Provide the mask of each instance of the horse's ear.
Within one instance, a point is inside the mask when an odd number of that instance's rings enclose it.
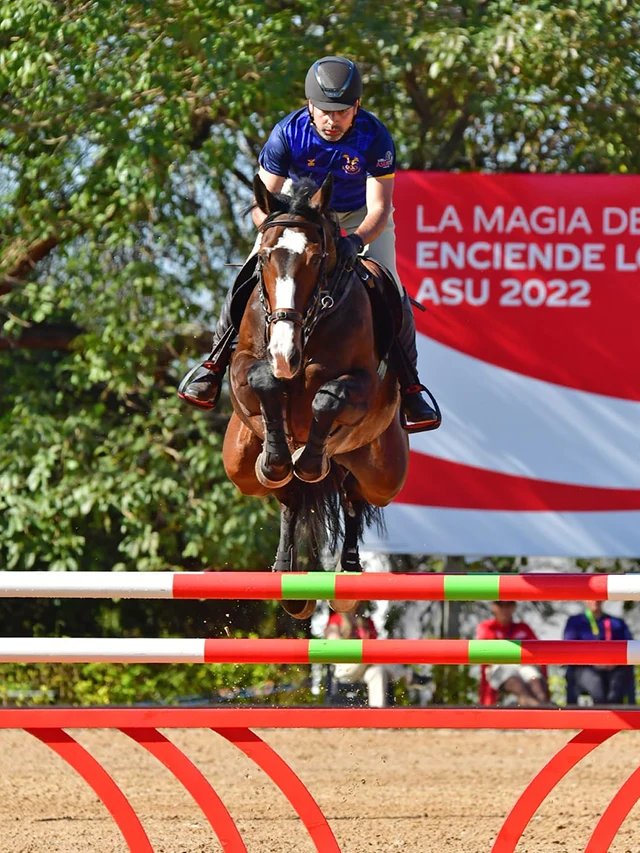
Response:
[[[276,196],[269,191],[258,174],[255,174],[253,181],[254,194],[258,208],[264,213],[268,215],[277,210],[283,210],[283,206],[276,197]]]
[[[323,215],[326,214],[330,206],[334,181],[332,173],[328,173],[328,174],[319,190],[314,195],[310,201],[311,206],[318,209]]]

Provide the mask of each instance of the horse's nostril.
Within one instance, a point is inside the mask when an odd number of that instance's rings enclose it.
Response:
[[[299,351],[296,351],[291,357],[289,362],[291,367],[292,371],[296,371],[299,367],[301,362],[301,355]]]

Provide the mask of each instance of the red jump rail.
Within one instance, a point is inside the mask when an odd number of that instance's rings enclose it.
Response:
[[[640,711],[440,708],[415,709],[245,708],[182,709],[178,708],[67,708],[0,709],[0,729],[22,729],[46,744],[81,775],[108,809],[132,853],[154,853],[143,825],[122,791],[95,758],[66,732],[67,728],[114,729],[121,731],[163,763],[196,801],[215,832],[225,853],[246,853],[246,848],[234,820],[209,782],[182,751],[157,730],[177,728],[210,728],[242,751],[276,784],[298,815],[318,853],[340,853],[340,849],[325,816],[301,780],[286,763],[254,730],[264,728],[494,729],[579,730],[535,776],[506,817],[490,853],[512,853],[539,806],[574,766],[621,730],[640,730]],[[585,853],[605,853],[630,810],[640,798],[640,767],[623,783],[600,818],[585,849]]]

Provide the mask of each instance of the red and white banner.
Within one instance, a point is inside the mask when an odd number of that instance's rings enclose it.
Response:
[[[440,430],[414,436],[407,485],[386,513],[389,537],[378,541],[370,533],[367,547],[386,552],[422,553],[640,557],[640,176],[495,175],[406,172],[397,174],[394,198],[399,274],[406,289],[428,310],[416,313],[421,376],[436,395],[444,415]]]

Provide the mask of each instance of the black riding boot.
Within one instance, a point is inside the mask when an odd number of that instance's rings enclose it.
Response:
[[[393,368],[397,371],[400,383],[402,397],[401,408],[401,417],[403,428],[411,433],[437,429],[441,423],[441,415],[437,402],[425,386],[421,384],[418,376],[417,361],[416,330],[412,306],[406,291],[403,287],[403,320],[401,329],[393,345],[391,352]],[[423,391],[429,396],[433,405],[423,396]]]
[[[212,351],[207,360],[193,368],[183,379],[178,390],[178,396],[188,403],[202,409],[213,409],[218,401],[225,372],[236,344],[236,338],[242,315],[257,282],[256,271],[256,258],[252,255],[241,269],[234,284],[230,289],[224,302],[214,335]]]

